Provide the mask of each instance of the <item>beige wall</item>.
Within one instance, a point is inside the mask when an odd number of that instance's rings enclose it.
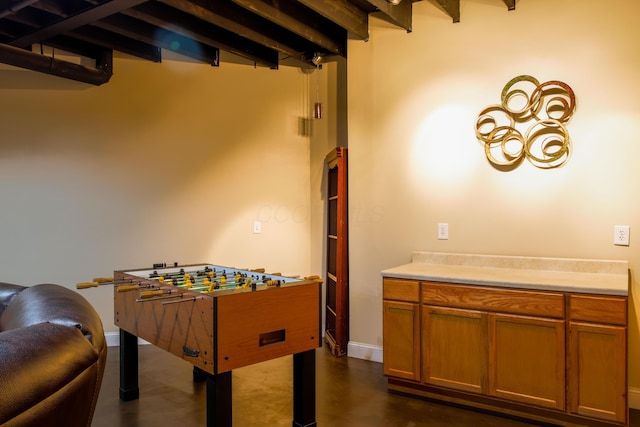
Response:
[[[23,284],[54,282],[73,287],[82,280],[111,275],[114,269],[145,267],[157,262],[210,263],[240,267],[264,267],[269,271],[304,275],[321,273],[311,269],[310,137],[299,134],[298,119],[308,113],[310,78],[295,68],[283,68],[278,71],[228,64],[215,68],[206,65],[173,61],[155,64],[127,58],[116,58],[112,81],[97,88],[6,66],[0,68],[0,201],[0,280]],[[82,291],[100,313],[107,331],[114,331],[111,287]],[[254,220],[262,221],[262,234],[252,234]]]
[[[411,250],[629,260],[631,268],[630,387],[640,387],[640,337],[636,312],[635,269],[640,263],[637,236],[640,224],[636,187],[640,173],[634,164],[640,153],[637,142],[640,57],[636,45],[640,31],[633,19],[640,11],[636,1],[532,0],[518,2],[517,10],[509,13],[501,0],[462,0],[462,23],[454,24],[431,0],[415,3],[413,32],[408,34],[373,18],[370,42],[350,41],[348,72],[349,101],[351,342],[381,347],[381,270],[410,261]],[[324,267],[324,157],[333,146],[341,144],[335,63],[328,64],[318,77],[284,67],[277,71],[223,63],[219,69],[175,60],[156,64],[116,57],[114,78],[106,85],[96,88],[9,67],[0,67],[0,280],[28,284],[55,281],[69,286],[95,276],[109,275],[114,268],[136,268],[156,262],[205,262],[272,269],[294,274],[320,274]],[[575,150],[564,168],[545,172],[526,163],[509,173],[491,169],[472,131],[478,111],[497,100],[504,83],[518,74],[532,74],[542,81],[559,79],[574,87],[579,106],[569,126]],[[308,115],[318,79],[325,108],[323,121],[312,121],[311,136],[300,135],[297,119]],[[82,291],[100,312],[107,330],[113,331],[111,288]],[[631,225],[631,247],[612,245],[614,224]],[[436,240],[436,223],[449,222],[450,240]],[[252,235],[253,220],[262,220],[263,234]]]
[[[412,250],[492,254],[629,260],[631,275],[629,347],[629,386],[640,388],[640,340],[637,311],[639,301],[635,272],[640,266],[640,169],[637,164],[640,157],[640,105],[636,99],[640,91],[640,28],[634,18],[640,15],[640,3],[634,0],[617,1],[551,0],[520,1],[511,13],[500,0],[462,0],[460,23],[454,23],[432,0],[414,3],[413,31],[409,34],[375,20],[369,42],[349,43],[349,93],[351,341],[382,346],[381,270],[409,262]],[[553,170],[539,170],[527,162],[512,172],[500,172],[490,167],[474,134],[475,118],[484,107],[499,103],[501,89],[511,78],[521,74],[531,74],[541,81],[560,80],[570,85],[577,95],[577,110],[568,127],[573,143],[573,155],[564,167]],[[613,226],[618,224],[631,226],[631,246],[613,246]],[[437,222],[449,223],[449,241],[437,240]]]

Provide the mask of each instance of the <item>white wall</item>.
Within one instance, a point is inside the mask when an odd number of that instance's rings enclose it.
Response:
[[[149,267],[155,262],[210,263],[304,275],[320,273],[311,270],[310,241],[310,137],[300,134],[298,119],[308,114],[309,78],[297,69],[284,67],[278,71],[228,64],[215,68],[207,65],[173,61],[156,64],[119,56],[115,61],[113,80],[99,88],[6,66],[0,69],[0,204],[0,280],[27,285],[53,281],[75,289],[75,283],[113,274],[114,269]],[[114,331],[112,287],[81,291],[100,312],[106,331]],[[262,234],[252,234],[254,220],[262,221]]]
[[[370,41],[349,43],[350,255],[351,341],[382,346],[381,270],[409,262],[412,250],[492,254],[629,260],[631,272],[629,386],[640,387],[640,369],[634,361],[640,358],[635,270],[640,267],[640,201],[638,197],[640,108],[636,96],[640,91],[640,51],[637,46],[640,29],[634,19],[640,15],[639,1],[519,0],[515,11],[509,11],[501,0],[461,0],[461,22],[455,24],[432,0],[414,3],[413,32],[408,34],[379,21],[373,21]],[[556,170],[539,170],[526,161],[511,173],[491,168],[473,132],[478,113],[488,105],[499,103],[501,90],[513,76],[531,74],[541,81],[560,80],[571,86],[577,97],[577,111],[567,127],[573,142],[573,154],[566,165]],[[613,246],[613,228],[615,224],[631,225],[631,246]],[[437,240],[437,222],[449,223],[449,240]]]

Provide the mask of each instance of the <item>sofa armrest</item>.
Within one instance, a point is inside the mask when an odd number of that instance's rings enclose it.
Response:
[[[49,284],[41,284],[25,288],[12,298],[11,302],[0,316],[0,331],[22,328],[39,323],[47,322],[65,326],[78,328],[89,342],[99,351],[106,346],[102,323],[98,314],[88,301],[77,292],[59,285]]]
[[[8,283],[4,283],[0,282],[0,317],[4,310],[11,302],[16,295],[20,292],[25,289],[25,287]]]
[[[22,328],[0,332],[0,403],[0,426],[27,426],[46,425],[52,427],[86,426],[87,419],[91,419],[93,408],[92,402],[97,398],[101,381],[104,360],[78,329],[50,323],[41,323]]]

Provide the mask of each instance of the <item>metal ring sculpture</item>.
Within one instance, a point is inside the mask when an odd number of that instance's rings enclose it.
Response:
[[[493,166],[499,169],[508,170],[515,168],[526,158],[536,167],[547,169],[556,168],[567,162],[570,152],[570,140],[566,125],[576,109],[575,93],[567,84],[557,81],[540,82],[532,76],[522,75],[510,80],[501,91],[501,105],[491,105],[480,112],[476,122],[476,137],[484,146],[486,157]],[[528,126],[527,130],[523,133],[515,127],[519,125]]]

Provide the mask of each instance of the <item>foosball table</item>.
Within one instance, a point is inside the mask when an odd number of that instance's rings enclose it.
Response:
[[[293,426],[315,426],[315,349],[321,346],[321,282],[316,276],[303,279],[265,273],[261,270],[244,270],[208,264],[167,266],[157,264],[151,269],[120,270],[114,272],[114,322],[120,329],[120,398],[125,401],[139,398],[137,342],[138,337],[189,362],[194,366],[194,379],[197,372],[206,380],[207,427],[226,427],[232,425],[232,370],[237,368],[293,354]]]

